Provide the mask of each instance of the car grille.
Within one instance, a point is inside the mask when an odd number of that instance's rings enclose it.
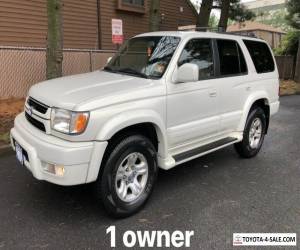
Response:
[[[25,111],[25,116],[28,122],[32,124],[35,127],[40,130],[44,132],[46,132],[46,129],[43,123],[37,120],[32,117],[26,112]]]
[[[27,102],[30,107],[31,107],[35,110],[42,114],[46,114],[49,107],[47,105],[43,104],[36,100],[31,97],[29,97]]]

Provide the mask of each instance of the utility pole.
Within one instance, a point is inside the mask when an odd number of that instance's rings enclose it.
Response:
[[[46,75],[47,79],[51,79],[63,76],[62,75],[63,49],[63,24],[62,17],[63,5],[62,0],[47,0],[47,4],[48,26],[47,45],[46,62],[47,67],[46,68]]]

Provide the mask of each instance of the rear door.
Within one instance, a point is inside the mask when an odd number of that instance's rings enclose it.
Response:
[[[218,55],[219,60],[218,75],[218,88],[220,95],[219,100],[219,107],[221,123],[220,128],[220,132],[225,135],[236,130],[243,113],[243,107],[249,91],[249,82],[247,65],[243,54],[240,46],[237,41],[228,39],[215,39],[215,45]]]

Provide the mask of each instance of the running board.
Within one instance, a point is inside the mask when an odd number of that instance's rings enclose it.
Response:
[[[238,138],[231,137],[227,137],[227,138],[222,139],[205,145],[188,151],[175,155],[172,157],[175,159],[176,165],[198,157],[207,153],[208,153],[212,152],[216,150],[232,144],[239,141]]]

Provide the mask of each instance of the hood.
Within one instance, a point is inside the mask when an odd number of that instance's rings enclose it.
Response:
[[[57,107],[72,110],[81,110],[88,107],[87,103],[97,103],[98,106],[92,108],[98,108],[99,106],[104,106],[119,102],[125,102],[129,98],[133,99],[133,92],[135,92],[151,88],[154,86],[153,80],[120,74],[112,73],[98,70],[94,72],[64,77],[42,82],[33,86],[29,91],[29,95],[41,102],[51,107]],[[98,102],[100,98],[102,102]]]

